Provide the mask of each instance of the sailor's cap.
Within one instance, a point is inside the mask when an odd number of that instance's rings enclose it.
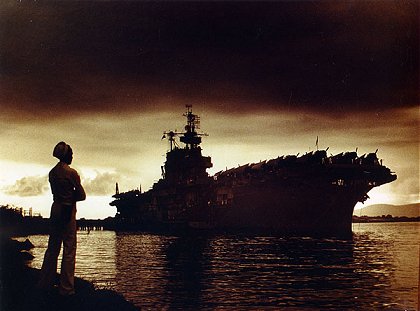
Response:
[[[61,141],[55,146],[53,152],[53,156],[61,160],[71,151],[71,149],[70,145],[66,144],[65,142]]]

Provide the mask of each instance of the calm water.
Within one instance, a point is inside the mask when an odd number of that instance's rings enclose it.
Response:
[[[121,293],[129,300],[146,310],[177,309],[262,309],[270,307],[282,308],[336,310],[418,310],[419,244],[420,223],[375,223],[375,224],[353,224],[354,236],[353,240],[252,236],[181,237],[144,234],[118,234],[108,231],[79,232],[76,275],[94,282],[99,287],[111,288]],[[36,247],[32,252],[36,256],[31,266],[40,268],[47,243],[47,236],[29,236]]]

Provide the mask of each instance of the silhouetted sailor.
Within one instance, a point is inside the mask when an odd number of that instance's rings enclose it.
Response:
[[[85,192],[81,184],[77,171],[69,167],[73,159],[73,153],[71,147],[64,142],[60,142],[55,147],[52,155],[60,160],[54,168],[49,172],[49,180],[53,196],[53,203],[51,208],[50,221],[50,236],[41,271],[41,278],[38,286],[44,289],[48,289],[53,287],[57,270],[57,262],[61,247],[63,243],[63,253],[61,265],[61,271],[59,287],[59,293],[62,295],[71,295],[75,293],[74,288],[74,279],[76,246],[77,242],[76,237],[76,202],[85,200],[86,196]]]

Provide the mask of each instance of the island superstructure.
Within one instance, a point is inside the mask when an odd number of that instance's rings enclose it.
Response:
[[[117,230],[187,230],[191,229],[232,231],[236,232],[253,231],[300,234],[307,233],[346,234],[351,233],[352,213],[357,202],[364,202],[368,197],[368,192],[373,188],[396,180],[396,175],[383,165],[375,152],[360,156],[355,152],[345,152],[332,156],[327,156],[327,150],[317,150],[300,156],[294,155],[283,156],[224,170],[210,176],[206,171],[213,166],[210,156],[202,156],[201,141],[206,134],[199,132],[200,120],[199,115],[193,114],[191,106],[186,106],[186,124],[183,132],[169,131],[163,134],[169,140],[170,148],[166,155],[166,161],[162,167],[162,176],[148,191],[134,190],[119,193],[118,186],[111,205],[118,207],[114,225]]]

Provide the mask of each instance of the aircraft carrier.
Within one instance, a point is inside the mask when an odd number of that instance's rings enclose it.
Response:
[[[370,189],[396,180],[396,175],[377,158],[377,151],[360,156],[355,152],[346,152],[328,156],[327,150],[316,150],[300,156],[296,155],[281,156],[256,163],[251,163],[221,171],[211,176],[206,171],[212,167],[211,157],[203,156],[200,144],[205,134],[199,131],[200,117],[193,113],[191,106],[186,106],[186,124],[183,132],[172,131],[164,132],[164,138],[169,139],[170,149],[166,155],[166,161],[162,167],[162,177],[147,191],[143,192],[139,189],[120,193],[117,183],[114,200],[109,204],[117,208],[114,225],[116,230],[161,231],[182,231],[191,230],[304,234],[325,234],[334,235],[351,234],[352,216],[355,203],[366,201]]]

